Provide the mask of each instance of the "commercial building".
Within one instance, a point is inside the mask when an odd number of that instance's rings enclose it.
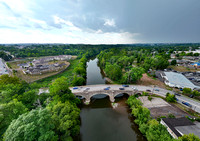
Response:
[[[199,87],[195,85],[190,81],[183,75],[181,73],[169,72],[165,72],[161,73],[161,78],[162,76],[165,80],[164,83],[169,86],[171,87],[184,88],[199,89]]]

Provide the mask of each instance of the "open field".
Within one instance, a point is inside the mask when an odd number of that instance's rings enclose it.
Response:
[[[144,86],[152,85],[156,85],[162,88],[166,88],[165,84],[162,82],[156,79],[154,79],[150,77],[145,73],[144,75],[143,73],[143,77],[136,83],[139,85],[146,85]]]

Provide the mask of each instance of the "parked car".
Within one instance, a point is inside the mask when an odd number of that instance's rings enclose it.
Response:
[[[155,89],[155,91],[159,91],[159,89]]]
[[[176,97],[176,101],[180,101],[177,99]]]
[[[85,90],[89,90],[90,88],[87,87]]]
[[[104,88],[104,90],[109,90],[108,86],[107,88]]]
[[[124,87],[129,87],[129,85],[121,85]]]
[[[73,91],[74,90],[78,89],[78,87],[73,87]]]
[[[124,90],[124,88],[119,88],[119,90]]]
[[[191,98],[192,98],[195,96],[193,95],[188,96]]]
[[[145,91],[150,92],[152,91],[148,89]]]
[[[181,89],[180,87],[180,91],[183,91],[182,87]]]
[[[137,90],[137,88],[133,87],[132,88],[133,90]]]
[[[181,94],[175,93],[176,96],[181,96]]]
[[[187,102],[182,101],[182,105],[183,104],[191,108],[193,106]]]

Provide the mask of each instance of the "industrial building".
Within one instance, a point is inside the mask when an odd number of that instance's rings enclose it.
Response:
[[[183,75],[181,73],[171,72],[165,72],[161,73],[161,78],[162,76],[165,80],[164,83],[169,86],[171,87],[182,88],[190,88],[194,90],[195,89],[199,89],[200,87],[195,85]]]

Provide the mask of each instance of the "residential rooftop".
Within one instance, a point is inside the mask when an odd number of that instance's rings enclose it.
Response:
[[[192,122],[188,119],[184,117],[180,118],[164,118],[162,119],[162,123],[164,122],[165,127],[167,124],[168,129],[169,127],[168,131],[171,131],[169,130],[173,131],[173,132],[176,136],[177,137],[183,136],[185,134],[193,133],[198,136],[200,137],[200,123],[198,122],[194,123]]]

